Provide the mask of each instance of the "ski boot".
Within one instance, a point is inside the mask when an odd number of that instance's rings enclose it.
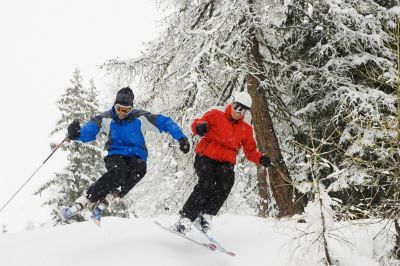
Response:
[[[208,214],[200,214],[196,219],[194,223],[194,226],[199,230],[204,233],[206,233],[211,230],[212,222],[212,215]]]
[[[106,203],[102,202],[100,202],[95,208],[90,218],[91,218],[92,221],[99,226],[100,226],[100,222],[102,215],[102,213],[107,206]]]
[[[172,230],[183,235],[184,235],[188,234],[191,230],[191,225],[192,223],[190,219],[186,217],[181,216],[181,217],[178,221],[173,227]]]
[[[105,209],[116,201],[118,201],[119,197],[117,192],[111,192],[113,193],[109,193],[104,199],[99,202],[93,211],[91,217],[90,217],[93,222],[100,226],[100,222],[102,215],[102,214]]]
[[[75,203],[72,207],[63,207],[60,209],[56,211],[59,216],[62,220],[63,221],[65,221],[78,214],[84,209],[85,209],[90,202],[86,197],[87,196],[82,196],[78,198]]]
[[[70,208],[65,206],[61,207],[61,209],[57,210],[56,211],[58,215],[61,219],[63,221],[65,221],[78,214],[79,210],[78,209],[75,205]]]

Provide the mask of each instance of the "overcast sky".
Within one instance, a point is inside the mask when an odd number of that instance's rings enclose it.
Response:
[[[58,140],[49,136],[59,116],[55,103],[69,84],[75,67],[80,69],[85,83],[92,77],[99,91],[106,91],[107,87],[104,76],[96,67],[108,59],[117,58],[129,58],[137,56],[143,48],[143,43],[156,37],[157,25],[160,15],[153,0],[14,0],[12,1],[0,1],[0,109],[2,115],[0,134],[0,167],[0,208],[42,163],[50,153],[49,142]],[[31,196],[32,192],[47,180],[51,178],[53,173],[63,169],[65,162],[62,152],[57,152],[42,168],[32,180],[0,214],[0,226],[6,224],[10,232],[22,230],[29,223],[38,224],[50,218],[48,209],[40,207],[41,198]]]

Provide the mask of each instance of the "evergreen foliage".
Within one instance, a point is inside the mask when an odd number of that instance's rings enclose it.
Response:
[[[311,1],[298,0],[288,5],[286,19],[281,27],[276,30],[282,38],[276,50],[276,61],[280,64],[268,77],[275,82],[283,84],[291,96],[287,103],[295,117],[291,120],[295,126],[293,137],[290,141],[295,147],[291,156],[291,167],[292,173],[302,185],[298,186],[303,193],[307,193],[312,186],[306,185],[317,175],[326,186],[330,195],[339,198],[343,204],[341,211],[353,217],[371,217],[386,198],[391,198],[391,186],[394,176],[395,161],[393,156],[399,152],[397,148],[390,145],[390,140],[396,136],[396,114],[394,80],[396,69],[396,56],[384,43],[390,38],[386,30],[393,26],[395,19],[393,11],[373,1],[333,1],[329,0]],[[311,158],[319,157],[317,171],[312,173],[316,166],[311,167]]]

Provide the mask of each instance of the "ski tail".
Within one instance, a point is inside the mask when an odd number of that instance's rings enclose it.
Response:
[[[217,250],[231,256],[236,256],[236,253],[233,252],[226,249],[213,237],[209,234],[205,232],[204,232],[196,227],[200,232],[202,234],[213,244],[215,245],[216,249]]]

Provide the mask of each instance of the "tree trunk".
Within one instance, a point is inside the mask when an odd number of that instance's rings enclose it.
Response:
[[[246,76],[247,86],[248,91],[252,98],[253,102],[251,113],[252,115],[256,138],[260,151],[267,154],[271,159],[274,166],[269,167],[269,181],[273,195],[279,209],[279,214],[281,217],[295,214],[300,212],[302,208],[299,203],[294,201],[294,190],[289,177],[289,173],[283,159],[273,125],[268,106],[268,100],[266,99],[264,90],[260,88],[260,81],[265,81],[265,76],[252,73],[263,73],[263,67],[262,56],[259,50],[259,43],[256,37],[255,28],[251,26],[250,33],[250,49],[248,53],[248,58],[250,63],[249,67],[250,71]],[[258,173],[259,191],[261,199],[261,211],[260,215],[264,217],[267,215],[268,197],[268,192],[265,171],[259,169]],[[249,0],[250,13],[252,13],[253,0]]]
[[[398,16],[396,29],[394,32],[394,37],[396,50],[397,54],[396,53],[397,59],[397,76],[395,85],[397,92],[397,123],[398,121],[397,128],[397,146],[400,142],[400,16]],[[396,234],[395,257],[400,260],[400,227],[397,216],[399,215],[395,212],[394,222],[395,226]],[[395,176],[396,176],[394,181],[397,192],[395,194],[395,204],[398,204],[399,200],[399,191],[400,184],[399,180],[400,172],[400,157],[397,155],[396,161]]]

